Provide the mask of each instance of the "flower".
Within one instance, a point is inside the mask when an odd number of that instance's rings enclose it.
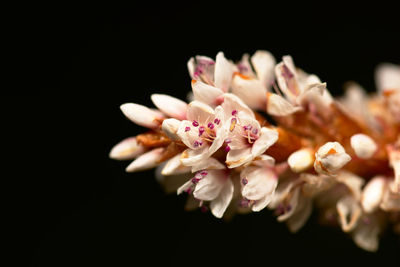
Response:
[[[194,177],[181,186],[178,190],[178,194],[185,192],[189,194],[193,193],[194,198],[200,200],[202,205],[203,201],[210,201],[210,208],[213,215],[218,218],[222,217],[230,202],[232,200],[234,187],[233,183],[231,179],[229,171],[225,169],[218,169],[216,170],[202,170],[197,172]]]
[[[209,157],[221,147],[225,139],[226,131],[223,126],[224,122],[224,114],[223,110],[219,105],[215,110],[203,103],[198,101],[192,101],[187,108],[187,120],[182,120],[176,133],[180,138],[180,139],[188,148],[182,154],[181,160],[184,165],[188,166],[192,166]]]
[[[224,102],[222,103],[222,107],[225,114],[226,126],[228,134],[225,140],[227,152],[226,163],[229,168],[234,168],[250,162],[250,161],[264,153],[267,149],[277,141],[278,137],[278,132],[273,129],[265,127],[261,127],[259,123],[255,118],[254,114],[249,107],[242,102],[238,97],[232,94],[224,94]]]
[[[259,211],[265,208],[271,201],[278,183],[278,176],[275,170],[272,168],[274,164],[275,160],[271,157],[266,155],[261,155],[258,159],[254,160],[252,166],[248,166],[240,173],[241,181],[242,188],[241,193],[247,206],[251,207],[252,211]]]
[[[284,56],[278,64],[269,52],[258,50],[251,57],[246,53],[238,63],[227,59],[222,52],[218,53],[215,60],[205,56],[195,56],[188,61],[188,69],[191,77],[192,99],[189,104],[177,98],[162,94],[150,95],[155,108],[150,108],[139,104],[129,103],[121,105],[121,110],[127,118],[146,129],[144,133],[124,139],[111,149],[109,157],[119,160],[133,160],[125,170],[131,173],[156,167],[156,178],[164,187],[166,192],[187,193],[186,211],[199,208],[203,211],[210,211],[215,217],[229,219],[237,213],[259,212],[266,208],[273,210],[278,222],[285,222],[291,232],[297,232],[304,226],[314,209],[318,210],[321,223],[338,227],[353,238],[355,244],[364,250],[375,251],[379,249],[379,237],[387,227],[392,227],[396,235],[400,233],[400,66],[387,63],[379,65],[376,71],[378,95],[367,94],[361,86],[353,82],[347,85],[344,97],[332,97],[325,84],[315,74],[308,74],[295,66],[292,57]]]

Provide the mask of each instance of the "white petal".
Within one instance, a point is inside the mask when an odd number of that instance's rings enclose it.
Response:
[[[212,118],[214,118],[214,111],[210,106],[199,101],[195,100],[188,105],[187,114],[187,120],[191,121],[195,120],[201,124],[206,124]]]
[[[292,190],[301,180],[294,177],[290,177],[292,178],[284,179],[283,181],[279,181],[279,183],[275,191],[275,193],[271,202],[268,206],[269,208],[274,209],[278,207],[278,205],[282,203],[289,195]]]
[[[267,51],[258,50],[251,58],[251,61],[254,68],[261,83],[268,88],[273,80],[274,72],[274,68],[276,63],[275,59],[271,53]]]
[[[356,134],[351,137],[350,142],[351,146],[355,152],[358,157],[362,159],[367,159],[373,156],[377,149],[377,146],[374,140],[368,136],[364,134]]]
[[[208,201],[214,200],[219,194],[224,186],[225,182],[226,179],[230,179],[226,175],[225,170],[207,170],[208,174],[203,178],[200,180],[196,186],[195,190],[193,193],[194,197],[201,200]]]
[[[227,92],[229,88],[231,81],[233,72],[233,68],[231,64],[224,56],[223,52],[219,52],[216,57],[215,69],[214,78],[215,85],[216,87],[221,89],[225,92]]]
[[[272,157],[268,155],[263,154],[257,157],[256,157],[252,163],[254,165],[260,167],[273,167],[275,163],[275,159]]]
[[[159,163],[159,161],[162,157],[163,151],[164,153],[164,148],[156,148],[144,154],[143,154],[133,161],[126,169],[127,172],[132,172],[141,171],[149,169],[156,167]]]
[[[179,154],[168,160],[161,172],[162,175],[166,176],[170,175],[174,175],[183,173],[190,172],[191,170],[191,168],[186,166],[182,166],[180,158],[181,158],[181,154]]]
[[[223,95],[224,99],[224,102],[222,103],[222,107],[224,110],[227,118],[231,117],[232,111],[236,110],[239,114],[238,117],[245,116],[255,118],[253,111],[238,97],[233,94],[227,93]]]
[[[215,118],[217,118],[221,121],[219,125],[215,124],[216,130],[216,136],[209,148],[208,152],[208,156],[210,156],[218,150],[223,144],[228,134],[227,129],[224,124],[224,111],[221,106],[218,106],[215,110]]]
[[[308,84],[307,86],[298,98],[297,103],[302,103],[307,102],[311,103],[316,106],[317,111],[322,112],[329,108],[333,101],[333,99],[326,87],[326,83],[317,83],[313,84]]]
[[[380,222],[376,220],[373,215],[366,218],[362,218],[361,221],[353,232],[353,238],[355,243],[360,247],[368,251],[374,252],[378,250],[379,244],[379,235],[381,231],[381,227]]]
[[[243,148],[245,149],[240,149],[230,150],[227,154],[226,163],[229,169],[230,168],[235,168],[244,164],[249,163],[252,159],[251,148]]]
[[[319,148],[315,155],[316,161],[315,159],[314,166],[315,170],[319,173],[328,175],[333,174],[341,168],[351,160],[351,158],[345,151],[343,147],[340,143],[336,142],[328,142]]]
[[[354,229],[357,224],[358,220],[361,216],[362,212],[361,208],[357,201],[354,197],[350,196],[346,196],[342,198],[337,202],[336,207],[339,217],[339,221],[341,225],[341,227],[344,232],[348,232]]]
[[[200,81],[192,80],[192,87],[194,98],[195,100],[200,101],[204,103],[209,105],[214,106],[217,104],[219,97],[223,95],[223,91],[220,89],[202,82]]]
[[[302,188],[298,187],[291,192],[293,194],[290,194],[286,197],[289,198],[289,202],[288,206],[290,207],[290,210],[281,215],[277,217],[277,220],[281,222],[289,219],[296,211],[297,207],[301,200],[300,200],[301,198],[300,193],[301,195],[300,189]]]
[[[377,84],[377,87],[380,92],[383,92],[391,90],[400,90],[400,66],[398,65],[387,63],[383,63],[377,67],[375,75],[375,79]]]
[[[303,109],[302,108],[298,106],[294,106],[284,98],[282,96],[272,93],[268,93],[267,96],[267,101],[266,112],[271,115],[278,116],[287,116],[299,111]]]
[[[192,57],[188,60],[187,65],[188,71],[190,76],[193,80],[194,77],[195,67],[195,59]]]
[[[250,108],[264,110],[266,101],[266,89],[264,85],[259,80],[248,77],[240,74],[236,74],[232,81],[232,93],[236,95],[244,101]]]
[[[298,172],[302,172],[313,166],[314,160],[314,151],[311,149],[307,148],[303,148],[292,153],[288,158],[288,163],[292,171],[298,173]]]
[[[228,178],[225,183],[217,198],[211,201],[210,206],[211,211],[214,216],[218,218],[222,218],[222,217],[230,203],[232,199],[233,195],[234,187],[232,182],[230,178]]]
[[[278,140],[278,131],[269,128],[263,127],[262,127],[260,131],[260,135],[258,139],[254,142],[251,151],[251,152],[254,158],[262,154],[272,145]]]
[[[251,210],[254,212],[258,212],[262,210],[271,202],[273,198],[274,192],[273,193],[265,195],[264,197],[256,201],[255,202],[251,207]]]
[[[193,184],[191,180],[191,179],[189,180],[180,187],[177,190],[177,195],[179,195],[184,192],[188,189],[193,186]]]
[[[281,91],[285,94],[286,98],[288,98],[291,103],[296,103],[296,99],[300,94],[300,90],[296,77],[296,70],[295,72],[294,67],[292,64],[292,60],[287,59],[282,62],[278,63],[275,67],[275,73],[278,84]]]
[[[197,164],[192,167],[191,171],[194,172],[205,169],[209,170],[214,169],[225,169],[225,165],[221,163],[221,162],[214,158],[210,157],[201,161]]]
[[[131,137],[123,140],[114,146],[111,150],[109,154],[109,157],[113,159],[122,160],[126,160],[133,159],[139,155],[145,152],[145,148],[137,143],[136,138],[137,137]]]
[[[380,208],[385,211],[400,211],[400,196],[397,194],[392,192],[391,188],[393,188],[393,185],[394,181],[389,181],[388,186],[387,185],[380,205]]]
[[[201,142],[201,137],[199,137],[199,133],[198,128],[193,126],[191,121],[183,120],[185,121],[181,121],[177,132],[176,133],[178,137],[179,135],[180,140],[187,146],[192,149],[200,149],[205,147],[207,145],[203,142],[201,146],[199,145],[195,146],[195,142]]]
[[[132,103],[128,103],[120,106],[121,109],[124,115],[129,119],[135,123],[141,126],[143,126],[149,128],[156,128],[160,126],[160,120],[164,118],[163,117],[160,113],[150,109],[148,107],[141,105]]]
[[[179,140],[180,138],[177,134],[179,128],[181,124],[181,121],[176,119],[171,118],[169,119],[165,119],[162,124],[162,129],[163,131],[170,139],[175,140]]]
[[[344,184],[349,190],[354,198],[358,201],[362,198],[361,197],[362,192],[361,187],[364,185],[365,181],[364,179],[350,172],[346,171],[340,171],[336,177],[335,177],[337,181]]]
[[[377,209],[382,199],[386,185],[386,180],[385,178],[381,176],[377,176],[370,180],[363,189],[361,201],[362,206],[365,212],[370,213]]]
[[[241,178],[247,180],[246,184],[242,186],[242,195],[246,198],[252,200],[258,200],[264,198],[267,194],[272,198],[278,183],[278,180],[276,174],[268,168],[263,168],[251,166],[244,169],[241,173]]]
[[[303,197],[299,199],[299,203],[295,211],[291,217],[287,220],[287,224],[289,229],[292,233],[294,233],[301,229],[307,221],[312,211],[312,204],[311,199]]]
[[[199,149],[194,150],[192,149],[186,149],[181,155],[181,163],[185,166],[193,166],[197,164],[198,164],[198,162],[203,160],[208,157],[208,154],[207,154],[209,147],[204,145],[203,146],[203,147]]]
[[[177,98],[168,95],[162,94],[151,94],[151,99],[155,106],[161,111],[165,114],[171,117],[181,120],[185,119],[186,117],[187,104],[183,101]]]

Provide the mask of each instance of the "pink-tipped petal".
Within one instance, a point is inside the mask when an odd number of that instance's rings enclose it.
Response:
[[[214,117],[214,110],[208,105],[199,101],[195,100],[188,105],[187,114],[187,120],[192,121],[196,121],[201,124],[205,124],[207,123],[209,119]]]
[[[109,154],[109,157],[113,159],[120,160],[128,160],[133,159],[139,155],[145,152],[145,148],[137,143],[136,138],[137,137],[131,137],[123,140],[114,146],[111,150]]]
[[[271,198],[272,201],[272,196],[274,193],[278,183],[277,175],[268,168],[262,168],[250,166],[242,171],[241,177],[248,179],[246,185],[242,186],[242,195],[246,198],[252,200],[258,200],[263,198],[268,194]]]
[[[168,95],[162,94],[153,94],[152,96],[151,94],[151,99],[155,106],[161,111],[165,114],[171,117],[181,120],[185,119],[186,117],[187,104],[183,101],[177,98]]]
[[[134,160],[126,169],[127,172],[134,172],[141,171],[149,169],[156,167],[159,163],[159,161],[162,157],[163,151],[164,153],[164,148],[157,148],[143,154]]]
[[[276,61],[272,54],[270,52],[266,51],[259,50],[251,57],[251,61],[259,79],[263,86],[268,87],[269,87],[274,78],[274,67],[276,63]]]
[[[160,126],[160,122],[163,118],[163,117],[160,113],[150,109],[148,107],[141,105],[132,103],[128,103],[120,106],[121,109],[124,115],[129,119],[135,123],[141,126],[149,128],[157,128]]]
[[[267,96],[266,112],[271,115],[278,116],[287,116],[299,111],[303,109],[299,106],[295,106],[281,96],[273,93],[268,93]]]
[[[207,84],[200,81],[193,80],[192,83],[192,87],[194,98],[195,100],[200,101],[206,104],[211,106],[215,106],[217,103],[218,99],[222,94],[223,96],[223,91],[220,89],[216,87]]]
[[[252,157],[256,157],[262,154],[272,145],[278,140],[278,131],[269,128],[263,127],[262,127],[260,131],[260,136],[254,143],[251,150]]]
[[[233,67],[231,63],[225,58],[223,52],[219,52],[216,57],[215,69],[214,76],[214,82],[216,87],[221,89],[222,91],[227,92],[230,86],[231,81],[233,72]]]
[[[227,178],[226,175],[225,170],[209,170],[206,176],[203,177],[198,183],[194,192],[194,197],[198,198],[198,199],[206,201],[210,201],[216,199],[220,193],[222,189],[223,188]]]
[[[229,169],[230,168],[235,168],[248,163],[253,159],[251,152],[251,148],[243,148],[245,149],[240,149],[230,150],[227,155],[226,159],[226,163]]]
[[[222,104],[222,108],[224,109],[226,115],[225,117],[227,118],[231,116],[232,112],[236,111],[238,113],[238,117],[246,116],[248,117],[255,118],[255,116],[252,110],[237,96],[233,94],[227,93],[223,95],[224,101]]]
[[[232,81],[232,93],[236,95],[244,101],[250,108],[264,110],[266,101],[265,95],[266,93],[266,89],[260,81],[256,79],[245,78],[241,75],[235,75]]]
[[[228,178],[225,183],[218,196],[218,197],[211,201],[210,206],[211,211],[214,216],[218,218],[222,218],[233,197],[234,186],[231,180],[231,179]]]

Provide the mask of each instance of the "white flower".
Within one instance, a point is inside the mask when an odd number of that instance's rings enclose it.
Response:
[[[194,101],[189,104],[187,111],[187,120],[182,121],[176,134],[180,137],[180,139],[188,148],[182,154],[181,160],[184,165],[189,166],[193,166],[199,163],[199,161],[206,159],[219,149],[222,145],[225,139],[226,134],[226,130],[223,126],[224,120],[224,112],[220,106],[215,109],[215,112],[210,106],[198,101]]]
[[[263,153],[278,140],[278,131],[265,127],[261,127],[259,123],[255,118],[254,113],[238,97],[232,94],[224,94],[224,100],[222,107],[225,114],[225,125],[227,129],[227,138],[225,139],[227,155],[226,162],[229,168],[234,168],[248,163],[255,158]]]
[[[377,149],[377,146],[374,140],[370,137],[364,134],[356,134],[351,137],[350,142],[351,146],[355,152],[358,157],[362,159],[367,159],[373,156]]]
[[[177,193],[180,194],[183,192],[185,192],[189,194],[193,193],[194,197],[202,202],[205,201],[210,202],[210,208],[212,213],[215,217],[220,218],[224,215],[224,213],[231,201],[233,196],[234,186],[228,171],[225,169],[220,170],[203,170],[196,173],[193,178],[188,181],[178,189]]]
[[[309,105],[310,103],[319,111],[325,111],[333,101],[331,96],[326,88],[326,84],[321,82],[317,76],[313,75],[309,75],[300,70],[296,70],[293,60],[290,56],[284,56],[281,62],[275,66],[275,73],[279,88],[285,96],[285,98],[277,94],[268,94],[267,99],[267,112],[272,115],[279,116],[284,116],[289,115],[303,109],[301,105]]]
[[[222,52],[219,52],[216,57],[216,61],[215,62],[210,58],[202,56],[196,56],[195,58],[191,58],[188,62],[188,67],[189,73],[192,78],[192,88],[194,96],[194,100],[200,101],[214,107],[220,104],[218,101],[218,97],[229,90],[232,78],[233,70],[233,64],[227,60]]]
[[[259,211],[265,208],[271,201],[275,192],[278,182],[278,177],[276,173],[272,168],[274,164],[275,160],[271,157],[266,155],[261,155],[258,159],[253,161],[251,166],[247,166],[240,174],[241,180],[242,190],[242,195],[247,203],[253,211]]]
[[[337,142],[328,142],[322,146],[321,146],[315,154],[315,158],[314,167],[317,172],[323,174],[332,175],[341,168],[352,159],[345,151],[341,144]]]

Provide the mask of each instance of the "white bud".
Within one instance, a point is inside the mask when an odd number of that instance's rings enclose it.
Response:
[[[292,171],[297,173],[305,170],[312,166],[314,161],[314,157],[313,152],[311,149],[305,148],[297,151],[296,151],[290,155],[288,159],[288,163]]]
[[[172,119],[165,119],[162,124],[162,129],[163,131],[170,139],[175,140],[179,140],[179,136],[177,134],[181,121],[174,119],[170,118]]]
[[[350,142],[351,146],[355,152],[358,157],[362,159],[367,159],[373,156],[377,149],[377,146],[373,139],[368,136],[364,134],[356,134],[351,137]]]
[[[340,169],[352,159],[345,151],[343,147],[340,143],[336,142],[328,142],[320,147],[316,153],[315,156],[316,159],[314,163],[314,167],[317,172],[323,174],[331,175]]]
[[[363,208],[365,212],[370,213],[374,211],[379,206],[383,196],[386,184],[386,179],[381,176],[377,176],[379,177],[375,177],[366,184],[362,193],[361,203]]]

